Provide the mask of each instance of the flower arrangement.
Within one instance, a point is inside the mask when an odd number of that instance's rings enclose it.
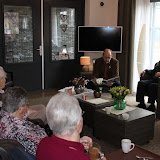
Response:
[[[82,77],[77,77],[79,78],[74,78],[72,81],[73,86],[78,87],[85,87],[86,84],[87,86],[88,80],[86,80]]]
[[[119,99],[120,100],[125,98],[125,96],[127,96],[130,92],[131,94],[131,91],[125,87],[123,86],[116,86],[118,87],[114,87],[109,90],[110,93],[112,94],[114,99]]]

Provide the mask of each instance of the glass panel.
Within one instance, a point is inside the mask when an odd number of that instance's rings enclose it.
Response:
[[[4,24],[5,44],[5,62],[8,63],[18,63],[29,62],[33,62],[33,40],[32,21],[32,11],[31,7],[17,6],[11,6],[5,5],[4,8]]]
[[[75,41],[75,9],[69,8],[52,8],[51,11],[51,32],[52,36],[51,40],[52,48],[52,60],[59,60],[74,59]]]

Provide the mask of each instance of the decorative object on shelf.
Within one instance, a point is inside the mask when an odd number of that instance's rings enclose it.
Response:
[[[82,77],[77,77],[79,78],[74,78],[74,80],[72,82],[73,85],[76,93],[78,94],[83,92],[85,88],[85,86],[88,82],[88,80],[86,80]]]
[[[65,32],[67,29],[67,24],[61,24],[60,26],[63,32]]]
[[[131,91],[125,87],[123,86],[116,86],[118,87],[113,87],[109,90],[113,97],[114,101],[114,108],[118,110],[122,110],[126,108],[126,103],[125,98]]]
[[[67,28],[67,24],[68,26],[67,21],[68,16],[67,15],[67,11],[62,11],[64,12],[60,12],[60,26],[63,32],[66,32]]]
[[[80,64],[83,65],[82,70],[82,72],[88,72],[89,71],[90,57],[91,56],[81,56],[80,59]]]
[[[62,51],[63,52],[59,53],[59,59],[69,59],[69,55],[67,49],[67,45],[63,45]]]
[[[67,20],[68,16],[67,15],[67,11],[62,11],[64,12],[60,12],[60,19],[63,21],[61,22],[65,22]]]

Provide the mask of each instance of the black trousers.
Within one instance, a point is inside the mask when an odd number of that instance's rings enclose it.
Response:
[[[148,103],[154,104],[156,99],[157,99],[158,83],[152,80],[142,80],[138,82],[137,90],[136,99],[137,102],[144,103],[144,96],[147,95],[148,97]]]

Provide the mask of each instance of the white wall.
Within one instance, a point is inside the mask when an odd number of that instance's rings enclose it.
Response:
[[[85,0],[85,26],[117,26],[117,22],[118,6],[118,0]],[[98,53],[92,52],[94,53],[88,52],[87,54],[87,52],[84,54],[91,57],[91,63],[94,58],[98,58],[102,56],[102,53]],[[90,71],[92,71],[93,67],[92,63],[89,67]],[[100,2],[103,2],[104,4],[104,6],[100,6]],[[114,56],[116,56],[115,54]]]

